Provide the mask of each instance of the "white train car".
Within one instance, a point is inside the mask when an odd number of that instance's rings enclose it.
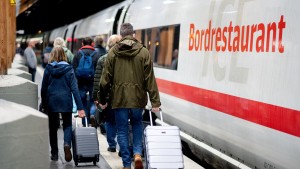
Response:
[[[240,161],[252,168],[293,169],[299,168],[300,146],[300,76],[296,74],[300,73],[300,31],[297,30],[298,20],[300,16],[300,2],[295,0],[286,1],[282,0],[168,0],[135,0],[130,7],[126,15],[125,22],[132,23],[139,38],[144,42],[152,53],[156,64],[155,73],[161,96],[162,106],[166,116],[164,120],[171,124],[176,125],[191,136]],[[178,48],[178,65],[176,70],[170,69],[173,51]],[[210,159],[192,145],[192,150],[201,158],[213,163],[216,159]],[[226,168],[229,166],[217,166],[217,168]]]
[[[217,168],[237,168],[244,164],[251,168],[264,169],[298,169],[300,165],[300,96],[300,76],[296,74],[300,73],[300,32],[297,27],[300,16],[300,1],[296,0],[182,0],[129,0],[123,2],[82,20],[74,28],[71,38],[78,39],[76,46],[80,46],[80,39],[90,36],[102,35],[106,37],[117,32],[121,23],[128,22],[133,24],[136,36],[149,50],[153,57],[156,79],[159,87],[162,105],[164,112],[164,121],[170,124],[179,126],[189,137],[183,138],[188,144],[194,154]],[[205,143],[219,151],[220,155],[213,155],[198,146],[198,142]],[[223,161],[226,155],[242,163],[234,165]]]

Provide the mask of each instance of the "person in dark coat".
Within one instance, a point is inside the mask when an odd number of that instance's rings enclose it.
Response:
[[[109,146],[107,150],[111,152],[116,152],[116,142],[115,140],[117,131],[116,126],[115,120],[115,116],[114,112],[111,108],[111,106],[109,100],[109,96],[107,99],[108,103],[108,107],[106,109],[102,110],[102,112],[104,115],[105,127],[106,125],[107,141]],[[97,63],[95,75],[94,80],[94,82],[93,97],[95,105],[98,105],[99,103],[99,95],[98,97],[100,86],[100,81],[102,73],[102,71],[104,67],[107,54],[106,54],[102,56],[101,56],[98,61]],[[121,38],[121,36],[117,35],[113,34],[115,35],[111,35],[108,41],[108,45],[109,49],[113,47]]]
[[[64,144],[65,160],[68,162],[72,160],[72,155],[70,150],[71,146],[72,134],[72,107],[73,109],[72,93],[78,108],[78,115],[83,118],[85,115],[80,97],[79,91],[77,86],[77,82],[74,71],[72,66],[67,63],[67,57],[62,47],[54,47],[50,54],[49,64],[46,66],[43,77],[41,90],[42,106],[43,111],[47,112],[49,121],[49,135],[51,150],[51,160],[56,161],[58,160],[58,146],[57,133],[58,127],[57,120],[59,117],[59,113],[61,113],[63,121],[64,140]]]
[[[51,51],[53,47],[53,42],[49,42],[47,46],[43,51],[43,53],[41,57],[42,61],[42,67],[45,68],[48,63],[49,59],[49,56]]]
[[[95,47],[95,49],[99,54],[101,56],[105,55],[107,53],[104,47],[103,46],[103,37],[101,36],[96,36],[94,41],[95,43],[94,49]]]

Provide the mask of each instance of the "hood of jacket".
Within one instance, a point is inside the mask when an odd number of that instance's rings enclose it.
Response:
[[[60,62],[53,62],[47,65],[48,67],[48,69],[50,73],[53,77],[60,77],[62,76],[72,69],[72,68],[73,67],[66,62],[62,61]]]
[[[137,55],[143,47],[144,46],[140,43],[134,38],[130,36],[126,36],[123,38],[114,46],[113,51],[116,56],[127,57],[133,57]]]

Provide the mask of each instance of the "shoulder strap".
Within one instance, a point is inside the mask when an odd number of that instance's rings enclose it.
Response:
[[[93,56],[93,55],[97,53],[97,51],[93,51],[90,55],[92,58]]]
[[[97,51],[93,51],[90,55],[92,58],[94,54],[98,52]],[[81,56],[85,56],[85,53],[81,50],[78,51],[83,55]]]
[[[85,56],[84,52],[81,50],[78,51],[80,52],[82,56]]]

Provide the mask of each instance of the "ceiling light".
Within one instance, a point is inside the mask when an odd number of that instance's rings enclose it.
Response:
[[[166,0],[162,2],[164,3],[162,4],[168,4],[175,3],[175,1],[173,0]]]
[[[112,18],[108,19],[106,19],[105,22],[113,22],[115,20]]]

